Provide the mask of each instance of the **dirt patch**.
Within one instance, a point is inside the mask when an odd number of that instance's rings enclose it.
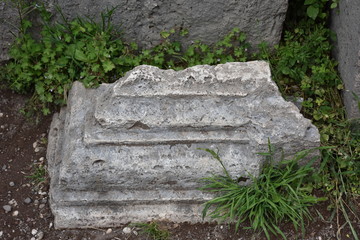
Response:
[[[139,229],[130,225],[122,225],[117,228],[107,229],[85,229],[55,230],[53,224],[53,217],[48,202],[48,178],[40,184],[33,180],[40,180],[36,173],[41,170],[41,166],[46,166],[46,140],[51,120],[51,116],[41,119],[40,123],[36,124],[25,118],[20,112],[26,101],[26,97],[12,92],[4,87],[0,87],[0,197],[0,239],[30,239],[34,240],[39,239],[70,239],[74,240],[111,239],[116,240],[121,239],[136,240],[151,239]],[[159,225],[165,229],[169,230],[171,235],[170,239],[220,239],[266,239],[263,234],[254,233],[250,230],[241,230],[235,233],[233,225],[221,224],[198,224],[163,222]],[[336,239],[336,234],[344,219],[331,218],[331,211],[327,211],[328,202],[324,202],[310,209],[314,219],[306,224],[306,236],[302,238],[300,232],[294,230],[290,224],[281,225],[288,239],[309,239],[323,240]],[[341,239],[353,239],[349,227],[345,226],[341,232]],[[354,225],[360,233],[360,223],[354,221]],[[131,231],[124,231],[126,226]],[[271,239],[279,239],[278,236]]]

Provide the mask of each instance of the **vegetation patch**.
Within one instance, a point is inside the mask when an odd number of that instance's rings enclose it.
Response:
[[[312,188],[305,187],[314,171],[311,165],[318,157],[314,157],[309,163],[303,166],[299,166],[298,162],[308,156],[309,150],[297,153],[295,157],[289,160],[281,159],[280,162],[274,159],[274,153],[271,145],[269,142],[269,152],[260,154],[266,156],[266,161],[258,177],[250,176],[252,183],[249,185],[243,185],[239,184],[238,178],[231,177],[219,156],[215,151],[208,149],[203,149],[211,154],[221,165],[223,169],[224,175],[216,175],[202,179],[206,185],[199,189],[216,194],[219,195],[213,199],[206,202],[203,212],[203,217],[208,216],[223,221],[232,222],[236,222],[236,230],[238,230],[239,226],[246,221],[250,221],[250,228],[256,231],[263,230],[267,238],[270,239],[270,233],[281,236],[286,239],[285,235],[279,227],[280,223],[290,221],[297,231],[300,227],[304,234],[304,220],[311,218],[308,207],[327,198],[318,198],[311,195]]]

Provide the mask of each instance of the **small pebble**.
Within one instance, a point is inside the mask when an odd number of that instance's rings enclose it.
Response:
[[[41,209],[45,207],[45,204],[40,204],[39,207],[39,209]]]
[[[38,231],[37,229],[32,229],[31,233],[32,235],[36,235]]]
[[[126,227],[123,229],[123,233],[128,234],[130,234],[132,230],[130,229],[132,228]]]
[[[12,216],[14,216],[14,217],[18,216],[19,212],[17,210],[13,212]]]
[[[41,162],[45,160],[44,156],[43,158],[42,156],[39,160],[40,162],[41,160]]]
[[[136,237],[138,234],[138,232],[134,230],[133,233]]]
[[[35,237],[33,237],[29,240],[36,240]]]
[[[2,113],[0,113],[0,117],[3,117],[5,115]]]
[[[42,240],[44,236],[44,233],[41,231],[39,231],[36,236],[37,238],[37,240]]]
[[[17,206],[18,205],[16,200],[14,199],[13,199],[8,202],[10,205]]]
[[[4,205],[3,208],[4,209],[6,213],[10,212],[12,208],[11,207],[10,205]]]
[[[50,228],[52,228],[53,224],[54,223],[50,222],[49,227]]]
[[[40,148],[36,147],[34,150],[35,153],[36,151],[36,153],[40,151]]]
[[[10,182],[9,184],[12,188],[15,184],[14,182]]]
[[[42,199],[41,198],[41,203],[42,203],[46,204],[47,202],[47,198],[46,197]]]
[[[35,205],[38,205],[39,204],[39,200],[36,199],[34,202]]]
[[[4,236],[3,235],[3,231],[0,231],[0,237]]]
[[[110,234],[112,231],[112,229],[110,228],[106,230],[106,234]]]
[[[38,143],[36,142],[33,143],[33,148],[35,149],[37,147]]]
[[[24,200],[25,205],[26,204],[28,204],[32,202],[32,199],[28,197]]]

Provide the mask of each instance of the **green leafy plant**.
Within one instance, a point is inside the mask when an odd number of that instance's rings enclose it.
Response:
[[[117,38],[118,34],[113,34],[113,30],[110,21],[114,8],[102,15],[102,23],[98,24],[89,19],[76,18],[74,21],[69,22],[63,17],[63,23],[50,24],[51,15],[42,7],[36,7],[41,14],[44,26],[41,32],[41,37],[40,41],[35,40],[27,31],[31,24],[25,20],[21,22],[23,32],[16,40],[10,51],[10,55],[14,60],[7,65],[7,71],[11,88],[22,93],[35,91],[31,100],[34,109],[40,108],[45,115],[50,113],[50,108],[53,103],[61,105],[66,102],[67,93],[73,81],[78,80],[82,81],[87,87],[96,86],[101,82],[105,82],[110,79],[104,75],[111,75],[115,67],[111,57],[121,51],[121,42]],[[60,9],[59,10],[60,15],[63,16]]]
[[[355,131],[351,131],[353,125],[351,120],[346,119],[340,91],[344,88],[337,72],[337,63],[331,58],[331,50],[332,46],[330,41],[333,37],[327,26],[329,8],[335,8],[338,1],[314,1],[304,1],[309,5],[303,5],[303,1],[290,1],[289,12],[286,23],[284,37],[281,43],[275,47],[275,51],[271,51],[264,43],[260,45],[260,52],[256,57],[266,60],[271,64],[272,75],[284,95],[290,95],[303,98],[302,113],[313,121],[320,131],[322,144],[335,146],[333,148],[322,151],[322,161],[321,170],[316,176],[316,182],[313,186],[324,192],[331,200],[330,208],[332,208],[337,219],[339,240],[341,230],[344,226],[338,221],[343,215],[346,225],[350,226],[354,238],[358,239],[356,232],[352,226],[350,217],[357,219],[356,209],[351,206],[358,206],[360,183],[360,145],[359,136]],[[309,17],[303,7],[309,7],[313,4],[320,8],[319,13],[324,13],[321,17],[317,16],[315,21]]]
[[[165,229],[160,227],[158,223],[154,222],[149,222],[151,223],[138,223],[133,225],[139,228],[140,228],[142,233],[147,235],[153,239],[156,240],[168,240],[170,236],[170,232],[169,231]]]
[[[333,121],[342,117],[343,113],[341,99],[339,92],[343,87],[341,80],[336,70],[336,62],[330,58],[331,49],[331,45],[329,41],[330,31],[321,24],[313,25],[304,22],[292,31],[286,31],[284,35],[284,42],[280,45],[276,47],[276,52],[270,54],[264,45],[260,45],[261,51],[260,57],[270,62],[272,66],[273,79],[277,82],[284,95],[291,95],[304,98],[302,111],[304,115],[315,120],[319,125],[323,123],[330,124],[335,122]],[[321,132],[323,140],[328,141],[332,133]]]
[[[179,30],[172,29],[161,33],[163,40],[159,45],[149,49],[141,49],[134,43],[126,43],[120,39],[121,35],[111,23],[111,17],[114,12],[115,8],[101,14],[101,22],[97,23],[88,18],[76,18],[71,21],[66,19],[58,7],[58,13],[61,17],[61,21],[51,22],[52,15],[46,11],[44,7],[36,5],[31,7],[40,13],[43,25],[39,40],[35,39],[28,31],[32,23],[25,19],[21,19],[22,31],[11,48],[10,53],[13,60],[6,65],[6,78],[11,88],[20,93],[32,93],[33,95],[25,112],[34,112],[41,110],[44,115],[49,114],[52,107],[56,105],[62,105],[66,103],[68,91],[75,80],[80,81],[87,87],[95,87],[102,83],[114,81],[136,66],[143,64],[153,65],[165,69],[172,68],[177,70],[200,64],[211,64],[224,63],[228,61],[246,61],[247,57],[246,51],[248,46],[245,35],[236,28],[214,46],[209,46],[197,41],[184,50],[179,42],[171,40],[171,36],[175,34],[182,36],[187,35],[187,30],[183,29]]]
[[[250,176],[252,183],[246,186],[240,185],[238,181],[229,174],[218,154],[212,150],[208,149],[203,149],[211,154],[221,165],[225,175],[214,175],[203,180],[206,185],[200,188],[200,190],[217,194],[213,199],[206,202],[203,211],[203,217],[208,216],[223,221],[236,221],[236,231],[243,222],[249,220],[252,229],[256,231],[263,230],[267,238],[270,239],[270,233],[281,236],[286,239],[285,235],[279,227],[279,224],[286,221],[290,221],[297,230],[300,226],[304,232],[304,220],[312,218],[311,217],[307,207],[325,199],[315,197],[311,195],[311,190],[303,186],[314,171],[311,165],[315,161],[315,157],[307,164],[303,166],[298,165],[299,160],[303,159],[308,156],[309,150],[297,153],[294,158],[287,160],[282,159],[279,163],[275,165],[274,153],[271,145],[269,142],[269,152],[260,154],[266,156],[266,162],[261,171],[258,177]]]
[[[326,5],[330,4],[330,8],[333,9],[337,7],[339,2],[339,0],[305,0],[304,3],[304,4],[306,7],[306,12],[307,16],[314,20],[317,18],[325,19],[326,18],[329,16],[328,7],[327,9]]]

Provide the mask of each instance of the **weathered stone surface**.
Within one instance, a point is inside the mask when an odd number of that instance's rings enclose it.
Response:
[[[14,35],[18,34],[19,24],[19,18],[17,13],[17,9],[14,6],[10,1],[0,1],[0,61],[7,60],[9,59],[8,51],[10,46],[14,40]]]
[[[360,16],[360,1],[356,0],[349,0],[345,1],[339,1],[339,9],[334,9],[332,13],[331,29],[337,34],[337,39],[334,50],[335,56],[339,64],[338,68],[346,89],[343,91],[345,107],[346,105],[347,116],[349,119],[356,118],[360,118],[360,111],[358,105],[358,101],[353,94],[355,94],[360,98],[360,26],[359,22]]]
[[[240,1],[232,0],[227,1],[219,0],[213,1],[181,0],[171,1],[149,0],[107,0],[103,1],[83,0],[38,0],[39,5],[44,3],[46,8],[53,13],[57,20],[61,19],[54,6],[59,6],[66,17],[72,19],[78,16],[86,16],[99,19],[100,13],[118,6],[114,13],[112,23],[123,31],[125,40],[134,41],[142,47],[149,47],[157,45],[161,40],[160,33],[174,28],[178,30],[185,29],[189,30],[189,35],[185,38],[181,38],[184,45],[189,45],[191,41],[200,40],[206,43],[211,44],[218,41],[236,27],[247,34],[249,42],[254,46],[263,41],[267,41],[271,47],[279,42],[288,5],[288,0],[265,1],[261,0],[244,0]],[[14,40],[9,31],[16,32],[19,25],[17,10],[11,6],[10,1],[0,2],[1,29],[0,46],[2,50],[0,54],[0,61],[8,58],[7,52],[9,44]],[[35,27],[31,30],[37,35],[39,29]]]
[[[68,106],[54,116],[49,135],[48,156],[48,167],[51,180],[50,193],[52,210],[55,216],[55,224],[56,228],[77,227],[107,227],[131,221],[136,222],[149,221],[153,219],[163,220],[201,222],[201,203],[213,196],[196,190],[200,186],[199,179],[210,175],[222,173],[221,166],[205,152],[196,148],[219,149],[225,165],[233,176],[257,175],[264,158],[256,153],[266,151],[269,137],[279,151],[283,150],[285,155],[291,155],[300,150],[319,145],[319,133],[309,120],[304,118],[294,104],[283,99],[271,78],[268,63],[261,61],[242,63],[230,63],[214,66],[195,66],[182,71],[163,70],[150,66],[138,66],[113,84],[102,84],[98,89],[85,89],[80,82],[74,83],[68,101]]]
[[[214,43],[218,41],[235,27],[246,33],[250,42],[255,45],[263,41],[267,41],[271,46],[279,42],[281,35],[283,22],[285,18],[288,4],[288,0],[275,0],[271,1],[257,0],[244,0],[240,1],[234,0],[214,0],[210,1],[186,0],[165,1],[155,0],[107,0],[103,1],[83,0],[64,0],[60,1],[56,0],[47,0],[49,6],[54,6],[59,5],[70,19],[80,14],[98,18],[100,12],[118,6],[113,17],[114,24],[121,24],[126,39],[137,42],[143,47],[148,47],[156,45],[161,41],[160,32],[174,28],[179,29],[189,29],[189,35],[186,41],[200,40],[207,43]]]

